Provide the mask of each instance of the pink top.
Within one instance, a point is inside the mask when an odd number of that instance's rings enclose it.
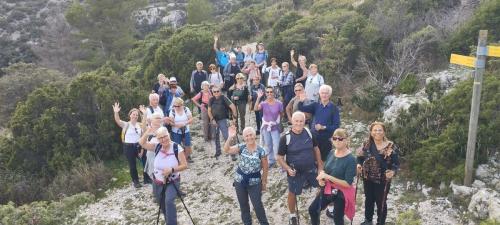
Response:
[[[349,187],[345,187],[331,182],[326,180],[325,185],[325,194],[327,191],[327,189],[329,189],[331,194],[331,188],[337,189],[341,191],[343,193],[345,202],[344,213],[351,221],[353,220],[355,213],[356,200],[355,197],[356,188],[354,184]]]
[[[200,92],[193,97],[192,100],[197,101],[199,101],[200,98],[202,98],[201,100],[203,104],[208,105],[209,101],[209,100],[212,96],[212,95],[209,90],[208,94],[203,93],[202,95],[202,92],[204,91]]]

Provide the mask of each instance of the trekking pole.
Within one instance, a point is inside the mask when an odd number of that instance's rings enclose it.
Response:
[[[382,208],[381,212],[383,213],[384,209],[384,206],[386,202],[386,200],[388,193],[388,184],[390,183],[390,179],[386,181],[384,188],[384,190],[382,202]]]
[[[356,184],[355,191],[355,200],[354,198],[356,204],[357,197],[358,185],[359,179],[359,175],[355,176],[358,178],[356,178],[356,182],[355,186]],[[352,225],[354,218],[353,216],[353,219],[351,221],[351,225]]]
[[[159,223],[160,212],[161,212],[162,205],[164,202],[166,187],[167,184],[166,183],[162,186],[162,190],[160,196],[159,205],[159,209],[158,209],[156,225],[160,224]]]
[[[186,205],[181,195],[179,190],[178,189],[175,184],[176,183],[172,181],[172,184],[176,191],[177,195],[180,199],[184,207],[184,208],[186,211],[193,225],[196,225]]]

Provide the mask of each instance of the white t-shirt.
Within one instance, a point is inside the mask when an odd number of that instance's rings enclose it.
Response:
[[[122,127],[124,130],[128,123],[127,131],[126,129],[125,133],[124,138],[124,143],[138,143],[139,140],[142,134],[142,130],[140,125],[139,122],[136,122],[134,127],[130,122],[121,121]]]
[[[180,164],[175,156],[173,148],[174,144],[175,143],[171,141],[169,150],[165,153],[161,150],[158,153],[155,158],[154,163],[154,176],[156,180],[159,180],[165,182],[165,178],[163,175],[163,170],[167,168],[177,167]],[[170,178],[173,179],[177,179],[179,176],[179,172],[175,170],[174,174],[171,174]],[[178,155],[183,154],[184,149],[180,146],[182,145],[177,145],[178,147]]]
[[[155,152],[153,151],[147,151],[146,154],[146,162],[144,170],[145,170],[147,174],[151,177],[153,177],[154,169],[154,168]],[[150,143],[156,145],[160,142],[159,141],[156,137],[157,136],[153,136],[149,142]]]
[[[154,113],[160,113],[163,117],[163,111],[159,105],[155,108],[153,108],[153,112],[152,112],[150,107],[152,106],[150,106],[146,107],[147,114],[146,117],[149,122],[150,122],[151,118]]]
[[[305,89],[306,97],[314,101],[318,101],[319,99],[319,90],[320,86],[324,84],[324,80],[322,76],[319,73],[313,76],[309,74],[307,77],[305,85]]]
[[[182,123],[187,123],[188,119],[189,116],[192,115],[189,108],[185,107],[184,108],[181,113],[179,113],[175,112],[175,118],[174,115],[173,116],[174,112],[175,109],[170,111],[169,117],[173,118],[173,120],[175,124]],[[177,127],[172,126],[172,132],[179,134],[182,134],[182,132],[180,128],[175,128]],[[186,127],[185,132],[189,132],[189,125],[184,126]]]
[[[269,67],[266,69],[269,73],[268,80],[267,85],[268,83],[268,86],[274,87],[278,86],[279,78],[281,69],[278,67],[275,68]]]
[[[221,87],[222,83],[223,83],[223,79],[221,74],[219,73],[211,73],[210,75],[209,73],[209,78],[208,80],[211,85],[218,85],[216,86]]]

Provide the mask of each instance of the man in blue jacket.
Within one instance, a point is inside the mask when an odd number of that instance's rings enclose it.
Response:
[[[313,133],[317,138],[321,155],[321,158],[324,163],[327,157],[329,152],[332,148],[332,143],[330,140],[335,130],[340,127],[340,113],[338,108],[330,100],[332,93],[332,87],[329,85],[322,85],[319,90],[320,100],[319,102],[303,102],[306,98],[305,94],[299,95],[299,102],[298,106],[299,110],[304,112],[311,113],[313,117],[311,124],[311,129]]]

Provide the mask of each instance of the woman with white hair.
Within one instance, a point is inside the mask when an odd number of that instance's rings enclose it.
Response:
[[[201,116],[203,131],[203,135],[205,142],[209,142],[211,138],[211,134],[215,132],[215,130],[210,128],[212,127],[211,126],[207,108],[209,103],[210,98],[213,96],[210,90],[210,84],[207,80],[201,83],[202,90],[191,99],[194,104],[201,110]]]
[[[244,143],[231,146],[231,143],[237,135],[237,129],[233,124],[228,131],[228,138],[224,145],[224,152],[228,154],[234,155],[238,154],[240,156],[235,174],[234,185],[240,207],[243,224],[248,225],[252,224],[249,202],[249,197],[252,202],[253,207],[259,222],[262,225],[269,225],[261,197],[266,188],[268,172],[268,163],[266,151],[256,143],[256,133],[254,127],[246,127],[243,131],[243,137]]]
[[[153,180],[153,186],[155,186],[155,197],[161,208],[167,225],[177,225],[177,212],[175,202],[175,200],[179,194],[180,182],[180,172],[188,168],[185,155],[183,153],[183,148],[175,142],[171,141],[169,133],[165,127],[160,127],[155,133],[159,142],[158,144],[154,144],[147,142],[147,134],[153,132],[153,128],[149,128],[139,141],[140,145],[147,150],[155,153]]]

